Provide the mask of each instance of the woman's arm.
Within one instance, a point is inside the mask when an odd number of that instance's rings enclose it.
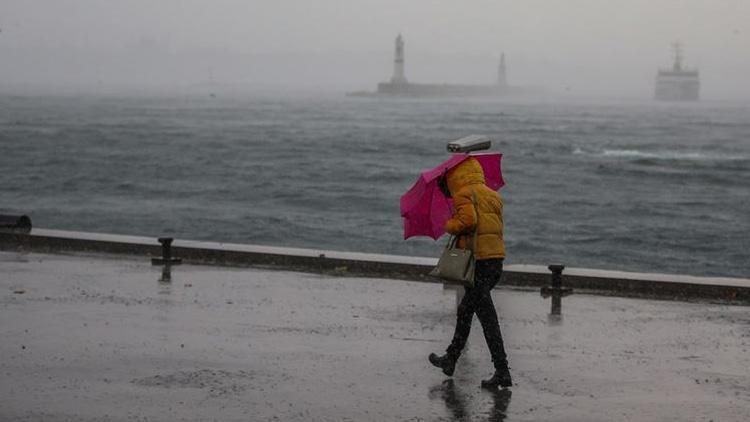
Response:
[[[472,231],[476,223],[476,215],[477,215],[470,190],[466,189],[465,191],[460,191],[454,198],[454,205],[455,211],[452,217],[446,223],[444,227],[446,232],[453,235],[457,235]]]

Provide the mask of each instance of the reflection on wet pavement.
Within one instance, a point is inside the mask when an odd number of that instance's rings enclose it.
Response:
[[[467,405],[466,394],[460,391],[453,379],[446,379],[441,383],[434,386],[429,389],[429,397],[433,400],[443,400],[447,409],[449,414],[449,420],[456,421],[461,421],[470,420],[473,414],[483,414],[482,409],[473,409]],[[500,422],[506,420],[512,393],[511,389],[497,389],[481,390],[492,397],[492,408],[486,412],[487,420],[491,422]]]
[[[531,421],[750,420],[750,320],[747,306],[640,300],[577,294],[565,298],[564,318],[549,318],[549,303],[535,291],[500,289],[493,294],[515,384],[511,390],[482,390],[479,383],[494,371],[481,330],[475,329],[450,381],[425,358],[450,340],[455,323],[455,295],[436,284],[326,276],[280,271],[184,265],[172,268],[170,283],[158,283],[162,270],[146,260],[123,258],[0,253],[0,420],[56,421],[201,420],[242,421],[404,421],[466,420]]]

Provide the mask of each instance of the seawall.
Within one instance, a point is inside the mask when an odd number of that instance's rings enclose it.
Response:
[[[254,266],[287,270],[439,283],[440,281],[427,275],[437,262],[436,258],[415,257],[252,245],[183,240],[177,239],[172,245],[172,255],[192,264],[232,266]],[[610,271],[578,268],[566,268],[563,273],[563,286],[573,288],[575,292],[675,300],[692,300],[750,305],[750,279],[707,277]],[[0,232],[0,250],[14,250],[50,253],[90,253],[119,254],[148,257],[159,257],[162,253],[162,247],[155,238],[136,236],[77,232],[34,228],[29,234]],[[506,265],[501,285],[528,288],[539,288],[550,284],[550,271],[543,265]]]

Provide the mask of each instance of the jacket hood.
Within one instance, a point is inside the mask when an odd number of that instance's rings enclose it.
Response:
[[[454,197],[458,191],[467,185],[478,184],[484,184],[485,180],[484,173],[480,163],[476,159],[469,157],[448,172],[446,176],[447,184],[449,190]]]

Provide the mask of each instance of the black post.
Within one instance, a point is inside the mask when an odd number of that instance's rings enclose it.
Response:
[[[27,234],[31,232],[32,226],[30,218],[26,215],[0,215],[0,231],[6,232],[19,233]]]
[[[152,258],[152,265],[176,265],[181,264],[181,258],[176,258],[172,257],[171,245],[174,239],[170,237],[161,237],[157,239],[162,245],[162,258]]]
[[[163,259],[167,262],[171,262],[171,243],[173,242],[173,238],[158,238],[158,240],[162,245],[162,255]]]
[[[560,289],[562,286],[562,272],[566,266],[559,264],[553,264],[548,266],[548,269],[552,272],[551,277],[551,285],[553,289]]]
[[[557,316],[561,315],[561,301],[562,297],[572,294],[572,289],[562,287],[562,273],[565,267],[564,265],[558,264],[553,264],[548,266],[548,268],[551,272],[551,277],[550,286],[541,287],[541,294],[544,298],[551,296],[551,309],[550,314]]]
[[[552,271],[551,278],[551,286],[553,290],[553,293],[551,301],[551,315],[561,315],[561,301],[562,297],[561,293],[562,281],[562,272],[565,266],[561,265],[551,265],[547,267]]]
[[[165,264],[162,269],[162,275],[160,279],[159,280],[160,282],[169,283],[171,282],[171,265],[169,264]]]

